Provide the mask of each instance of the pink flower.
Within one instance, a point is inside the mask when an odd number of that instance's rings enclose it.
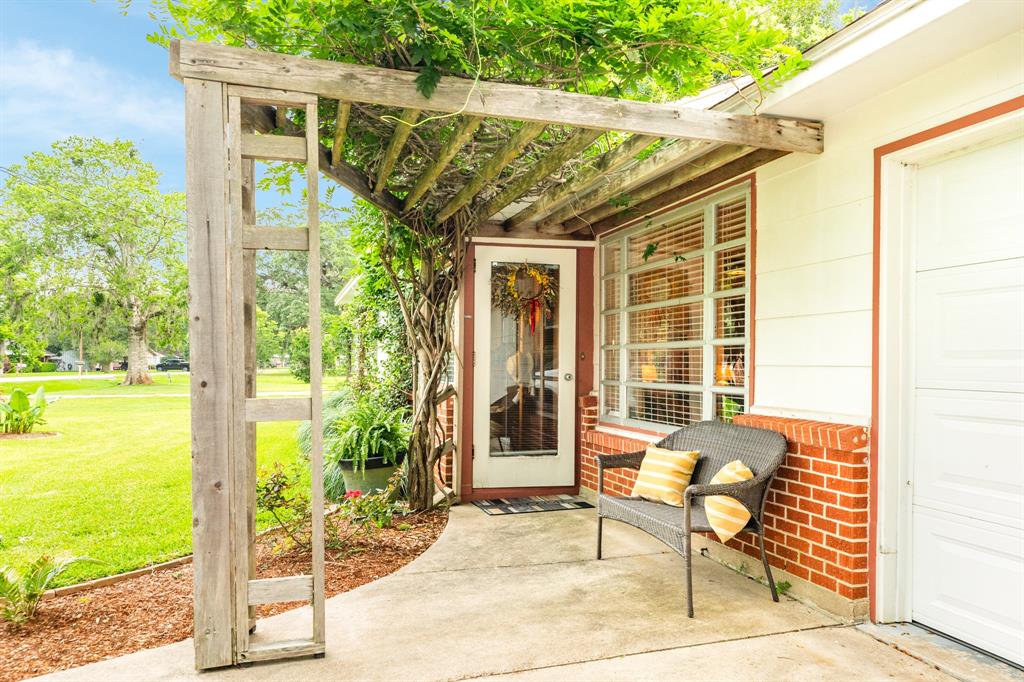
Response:
[[[362,496],[362,492],[359,490],[350,490],[345,493],[345,499],[353,499],[358,498]]]

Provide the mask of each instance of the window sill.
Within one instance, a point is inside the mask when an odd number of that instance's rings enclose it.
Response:
[[[599,423],[594,430],[597,432],[638,441],[644,441],[648,443],[654,443],[660,441],[667,434],[660,434],[652,432],[637,430],[622,426],[603,423]]]

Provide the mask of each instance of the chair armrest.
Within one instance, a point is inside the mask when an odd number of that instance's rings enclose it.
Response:
[[[619,454],[599,454],[595,456],[598,468],[598,493],[603,493],[603,471],[607,469],[626,468],[639,469],[645,453],[643,450],[638,452]]]

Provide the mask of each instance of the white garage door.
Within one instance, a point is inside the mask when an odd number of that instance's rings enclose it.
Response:
[[[919,169],[916,176],[913,338],[913,422],[911,426],[913,563],[912,607],[914,620],[1024,666],[1024,138],[1019,136],[960,151]]]

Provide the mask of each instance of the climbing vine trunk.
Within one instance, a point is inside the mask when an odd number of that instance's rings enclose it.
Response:
[[[435,470],[441,458],[454,450],[454,443],[446,437],[438,412],[438,405],[452,395],[448,372],[453,344],[453,317],[462,281],[469,225],[454,219],[440,225],[390,226],[380,250],[382,262],[397,292],[410,351],[415,361],[412,423],[408,457],[406,461],[409,504],[415,510],[425,510],[433,507],[435,492]]]
[[[148,348],[147,329],[148,321],[138,310],[137,306],[133,306],[129,327],[128,352],[128,368],[123,383],[124,385],[153,384],[148,372]]]

